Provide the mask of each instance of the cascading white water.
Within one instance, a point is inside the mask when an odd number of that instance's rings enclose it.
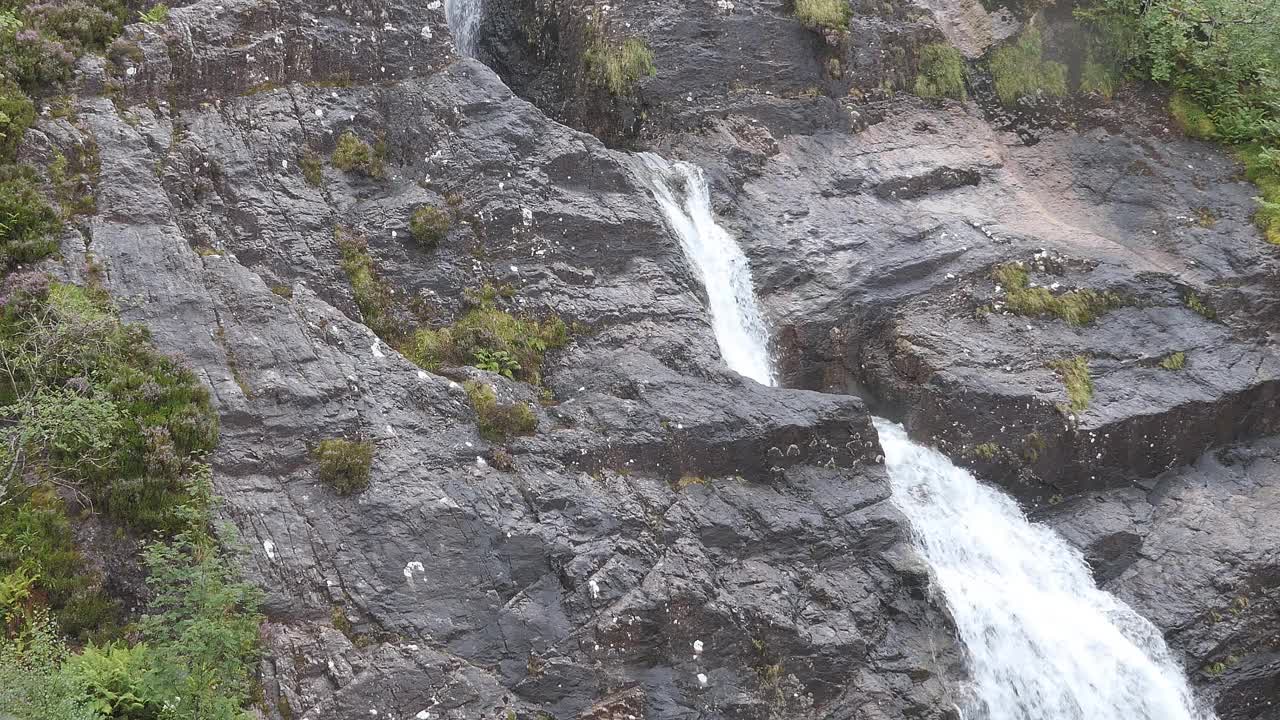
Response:
[[[444,7],[447,21],[450,31],[454,38],[455,46],[460,53],[467,57],[474,57],[476,53],[476,41],[481,18],[481,0],[444,0]]]
[[[876,423],[896,504],[910,520],[919,546],[945,598],[968,653],[978,704],[974,716],[991,720],[1206,720],[1213,715],[1197,710],[1180,668],[1173,660],[1158,629],[1112,595],[1097,589],[1081,554],[1050,529],[1030,523],[1010,497],[981,483],[940,453],[910,442],[901,426],[877,418]]]
[[[705,287],[715,336],[725,363],[735,372],[766,385],[776,384],[768,351],[769,337],[757,305],[748,261],[733,237],[717,223],[711,210],[708,188],[701,168],[688,163],[668,161],[653,153],[640,153],[634,156],[637,173],[646,182],[679,240],[686,256],[696,268]]]
[[[976,699],[964,720],[1212,720],[1213,714],[1197,709],[1181,671],[1155,627],[1115,597],[1098,589],[1081,554],[1050,529],[1030,523],[1010,497],[981,483],[938,452],[912,443],[899,425],[876,418],[895,503],[909,519],[918,546],[946,600],[968,654]],[[715,335],[726,363],[734,370],[769,386],[776,382],[768,352],[768,335],[756,305],[747,260],[732,237],[714,221],[701,169],[685,163],[671,163],[650,153],[637,156],[639,168],[706,286]]]

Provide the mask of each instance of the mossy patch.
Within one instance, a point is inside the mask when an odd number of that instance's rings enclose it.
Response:
[[[433,371],[447,365],[474,365],[534,384],[540,384],[543,358],[547,350],[564,346],[569,340],[568,328],[558,316],[552,315],[539,319],[515,315],[498,307],[500,289],[486,286],[469,298],[472,307],[451,325],[433,329],[427,328],[419,329],[405,351],[408,357],[419,365]]]
[[[353,131],[349,130],[340,135],[331,159],[333,166],[345,172],[356,172],[378,180],[386,177],[385,158],[385,144],[380,140],[376,147],[361,139]]]
[[[302,171],[304,179],[309,185],[316,187],[322,187],[324,179],[323,176],[323,162],[320,155],[310,147],[306,147],[302,152],[299,159],[299,165]]]
[[[795,0],[795,17],[806,26],[815,29],[825,29],[843,32],[847,30],[851,13],[848,0]]]
[[[1091,290],[1073,290],[1055,295],[1049,288],[1030,285],[1028,272],[1022,264],[1017,262],[999,265],[992,272],[993,279],[1002,286],[1005,292],[1005,308],[1016,314],[1026,316],[1054,316],[1076,326],[1089,324],[1108,311],[1124,304],[1122,298],[1112,293],[1102,293]]]
[[[973,455],[978,458],[986,460],[992,460],[999,454],[1000,446],[993,442],[986,442],[974,446],[973,451]]]
[[[408,334],[395,317],[392,288],[382,280],[377,271],[365,238],[344,228],[337,228],[335,232],[335,239],[341,255],[341,266],[349,281],[356,306],[360,310],[363,322],[379,337],[394,346]]]
[[[526,402],[500,403],[491,385],[476,381],[468,381],[464,387],[477,416],[477,426],[482,436],[492,441],[502,441],[516,435],[532,434],[537,428],[537,418],[532,408]]]
[[[600,30],[592,30],[583,56],[588,79],[594,84],[608,90],[612,95],[619,96],[629,95],[638,80],[656,74],[653,54],[644,41],[638,38],[627,38],[619,44],[610,44]]]
[[[948,97],[961,100],[966,96],[965,85],[965,70],[963,58],[957,49],[945,43],[925,45],[920,51],[919,71],[914,85],[915,95],[928,98]]]
[[[1093,395],[1093,387],[1087,358],[1083,356],[1075,356],[1070,358],[1056,360],[1049,363],[1049,367],[1059,374],[1064,383],[1069,402],[1069,408],[1077,413],[1086,410],[1090,403]]]
[[[451,223],[448,215],[440,209],[430,205],[422,205],[415,209],[410,218],[409,223],[410,236],[423,248],[435,248],[447,235]]]
[[[1186,354],[1181,351],[1177,351],[1166,356],[1160,361],[1159,366],[1165,370],[1176,371],[1181,370],[1185,367],[1186,361]]]
[[[1175,92],[1170,98],[1169,105],[1171,114],[1179,128],[1188,136],[1201,139],[1211,139],[1216,136],[1217,130],[1210,114],[1200,105],[1187,95],[1181,92]]]
[[[1206,319],[1213,320],[1217,318],[1217,311],[1211,306],[1197,293],[1193,291],[1187,291],[1183,297],[1184,304],[1190,309]]]
[[[992,75],[996,93],[1002,103],[1010,107],[1022,98],[1042,95],[1059,97],[1067,94],[1067,67],[1061,63],[1043,59],[1041,32],[1034,25],[1028,27],[1013,43],[1000,47],[993,52],[988,64]]]
[[[317,477],[338,495],[349,495],[366,489],[369,485],[374,451],[373,443],[364,439],[348,440],[341,437],[320,441],[312,453],[317,465]]]
[[[1254,216],[1254,221],[1263,233],[1266,240],[1273,244],[1280,245],[1280,147],[1268,149],[1264,146],[1255,144],[1237,148],[1237,155],[1245,165],[1246,177],[1256,185],[1260,191],[1258,208]]]

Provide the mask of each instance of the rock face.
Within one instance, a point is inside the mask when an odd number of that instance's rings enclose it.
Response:
[[[1101,578],[1160,626],[1197,667],[1226,720],[1274,717],[1273,541],[1268,518],[1274,448],[1213,460],[1136,490],[1129,486],[1226,444],[1278,431],[1277,259],[1248,222],[1253,193],[1218,149],[1176,137],[1143,94],[1058,109],[1077,126],[1008,118],[986,102],[926,102],[891,92],[911,85],[917,46],[950,37],[973,57],[1017,25],[970,2],[856,3],[847,36],[804,29],[779,4],[621,2],[605,10],[581,1],[488,3],[480,56],[501,73],[454,53],[440,4],[381,0],[318,7],[289,0],[201,0],[173,10],[166,25],[127,28],[142,60],[84,61],[74,120],[46,118],[25,140],[26,160],[92,137],[101,151],[97,215],[64,240],[60,272],[75,278],[92,255],[128,318],[148,324],[161,348],[184,354],[212,385],[223,423],[215,480],[246,552],[247,574],[268,591],[263,715],[272,718],[539,718],[951,718],[965,670],[949,619],[893,505],[864,401],[1036,505],[1053,502],[1059,528],[1086,548]],[[707,168],[720,215],[748,252],[788,389],[759,387],[721,365],[697,280],[633,165],[599,139],[557,122],[593,131],[611,146],[648,146]],[[573,342],[549,356],[541,389],[472,368],[427,372],[371,332],[341,264],[338,233],[365,237],[376,271],[421,323],[442,324],[463,310],[465,291],[510,284],[510,310],[574,322]],[[1117,300],[1088,325],[1013,314],[992,269],[1022,261],[1032,283],[1110,293]],[[593,84],[583,68],[588,28],[612,42],[631,35],[648,40],[658,73],[621,97]],[[377,442],[371,487],[341,498],[317,481],[310,449],[323,438],[360,435]],[[537,406],[538,432],[500,444],[482,438],[461,381],[469,377]],[[338,171],[327,160],[348,130],[372,145],[385,177]],[[411,241],[408,217],[421,204],[447,208],[454,225],[436,248]],[[1055,360],[1085,355],[1094,388],[1088,407],[1073,411]],[[1181,370],[1159,366],[1176,351],[1185,354]]]

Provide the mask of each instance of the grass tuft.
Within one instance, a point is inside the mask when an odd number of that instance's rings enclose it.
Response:
[[[1084,356],[1076,356],[1071,358],[1055,360],[1049,363],[1049,367],[1056,371],[1063,379],[1069,401],[1069,408],[1076,412],[1081,412],[1089,406],[1093,393],[1093,388],[1088,363],[1088,359]]]
[[[524,435],[533,433],[537,427],[537,418],[530,406],[524,402],[502,403],[497,400],[494,390],[490,385],[476,381],[469,381],[463,385],[477,415],[477,426],[482,436],[492,441],[501,441],[515,435]]]
[[[638,38],[627,38],[621,45],[609,46],[599,31],[595,31],[584,54],[587,76],[595,85],[608,89],[610,93],[616,96],[628,95],[634,86],[641,78],[655,75],[656,71],[653,54],[644,41]]]
[[[850,9],[847,0],[795,0],[795,17],[808,27],[816,29],[827,29],[842,32],[847,30],[850,17]]]
[[[1054,316],[1076,326],[1089,324],[1106,312],[1123,304],[1121,298],[1112,293],[1100,293],[1090,290],[1073,290],[1055,296],[1047,287],[1030,287],[1027,270],[1019,263],[1006,263],[996,267],[992,273],[992,278],[1004,288],[1006,308],[1016,314],[1026,316]]]
[[[414,210],[410,218],[409,225],[411,237],[423,248],[434,248],[446,237],[450,226],[450,221],[447,214],[434,206],[423,205]]]
[[[345,496],[364,490],[369,486],[374,449],[374,443],[364,440],[351,441],[339,438],[322,440],[312,453],[317,463],[317,477],[337,494]]]
[[[1176,371],[1181,370],[1185,367],[1186,359],[1185,353],[1181,351],[1177,351],[1165,357],[1160,361],[1159,366],[1165,370]]]

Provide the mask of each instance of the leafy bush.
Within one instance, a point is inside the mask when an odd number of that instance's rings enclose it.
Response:
[[[1083,356],[1076,356],[1071,358],[1052,361],[1049,366],[1057,372],[1063,379],[1069,401],[1069,408],[1077,413],[1086,409],[1090,403],[1093,393],[1093,388],[1087,358]]]
[[[529,404],[520,402],[510,403],[499,403],[492,386],[476,381],[469,381],[463,385],[477,415],[477,425],[482,437],[499,442],[514,435],[532,434],[537,428],[537,418]]]
[[[62,670],[70,653],[51,620],[38,610],[14,639],[0,632],[0,708],[22,720],[99,720],[101,716],[96,711],[78,681]]]
[[[362,140],[352,131],[348,130],[339,137],[336,147],[331,159],[334,166],[345,172],[358,172],[370,177],[380,179],[385,177],[385,147],[378,151],[368,143]]]
[[[175,359],[152,350],[145,327],[121,323],[100,295],[79,287],[41,282],[37,273],[8,277],[0,323],[0,354],[9,359],[9,372],[0,384],[0,419],[7,421],[0,439],[18,451],[0,466],[6,476],[22,477],[26,472],[51,477],[86,494],[96,508],[137,531],[171,530],[182,524],[173,511],[186,500],[186,488],[179,475],[216,444],[219,426],[206,389],[189,369]]]
[[[1043,60],[1042,41],[1039,29],[1034,26],[1028,26],[1014,43],[1005,45],[994,51],[989,62],[996,93],[1002,103],[1011,106],[1021,98],[1038,95],[1061,96],[1067,94],[1067,67],[1060,62]]]
[[[560,318],[551,316],[541,321],[514,315],[497,307],[497,290],[488,286],[472,297],[473,307],[451,325],[435,329],[419,329],[405,351],[407,356],[417,364],[431,370],[438,370],[441,366],[473,364],[535,384],[541,383],[541,366],[546,350],[561,347],[568,342],[568,329]]]
[[[915,93],[919,96],[928,98],[947,97],[962,99],[966,96],[965,85],[965,71],[963,59],[957,49],[945,43],[925,45],[921,50],[918,73],[915,83]]]
[[[50,236],[61,226],[58,214],[45,201],[37,189],[38,177],[29,166],[0,166],[0,268],[8,269],[17,264],[34,263],[57,250],[57,240]]]
[[[1019,263],[1007,263],[994,268],[992,278],[1004,288],[1006,308],[1015,314],[1027,316],[1051,315],[1077,326],[1091,323],[1099,316],[1110,310],[1123,304],[1121,298],[1111,293],[1100,293],[1090,290],[1074,290],[1055,295],[1046,287],[1030,287],[1027,270]]]
[[[847,0],[795,0],[795,15],[805,26],[816,29],[823,28],[842,32],[847,30],[850,16],[850,10]]]
[[[448,215],[436,207],[425,205],[419,207],[412,213],[409,223],[410,234],[417,243],[427,249],[435,246],[446,237],[450,224]]]
[[[364,490],[369,485],[374,448],[373,443],[365,440],[327,439],[320,442],[313,452],[317,465],[317,474],[320,480],[340,495],[347,495]]]
[[[590,41],[584,54],[587,76],[594,84],[608,89],[610,93],[616,96],[626,95],[641,78],[654,75],[656,71],[653,61],[653,54],[643,40],[636,38],[628,38],[620,45],[614,46],[608,45],[601,35],[596,34]]]
[[[4,79],[0,84],[0,161],[7,162],[12,161],[26,130],[34,123],[36,115],[34,104],[16,85]]]
[[[92,705],[101,717],[117,720],[158,720],[161,716],[161,706],[158,702],[147,700],[149,693],[146,687],[146,677],[150,660],[148,648],[143,642],[132,647],[117,643],[111,643],[104,646],[88,646],[78,655],[70,657],[63,670],[88,696]]]

